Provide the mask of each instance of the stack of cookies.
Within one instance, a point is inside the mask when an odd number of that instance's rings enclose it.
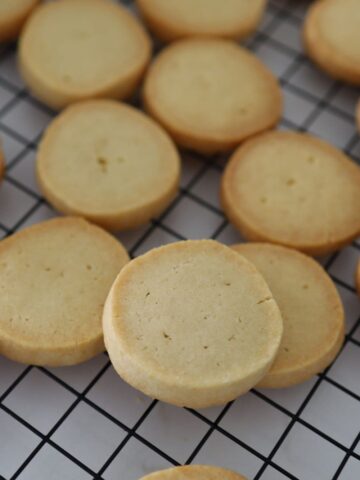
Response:
[[[236,42],[255,31],[265,7],[265,0],[137,0],[137,6],[148,29],[161,41],[166,44],[151,62],[151,38],[143,26],[126,9],[107,0],[60,0],[36,6],[37,1],[6,0],[0,4],[0,40],[13,40],[19,33],[19,69],[32,94],[54,110],[62,110],[44,132],[37,154],[36,174],[44,198],[59,212],[68,215],[30,227],[0,242],[0,353],[16,361],[50,366],[71,365],[87,360],[106,348],[114,368],[125,381],[151,397],[195,409],[229,402],[253,387],[280,388],[293,386],[324,370],[338,354],[344,339],[344,311],[334,283],[313,256],[329,254],[352,242],[360,233],[360,168],[345,154],[324,141],[304,133],[273,131],[282,115],[282,93],[277,79],[250,51]],[[226,165],[220,187],[221,204],[227,218],[249,242],[227,247],[213,240],[190,240],[163,246],[132,260],[120,242],[103,229],[114,231],[138,228],[165,211],[178,194],[181,164],[178,148],[190,149],[206,156],[234,151]],[[305,25],[305,44],[311,58],[327,72],[345,81],[360,84],[360,51],[358,46],[360,5],[358,0],[324,0],[313,3]],[[144,477],[148,480],[208,479],[242,480],[241,475],[212,467],[195,466],[169,470]],[[133,98],[139,86],[146,114],[123,101]],[[338,16],[346,20],[346,33],[339,25]],[[360,262],[356,277],[360,294]],[[3,158],[0,152],[0,178],[3,173]]]

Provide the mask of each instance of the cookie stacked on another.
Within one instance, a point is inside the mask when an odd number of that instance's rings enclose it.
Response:
[[[294,250],[269,244],[240,244],[230,248],[210,240],[179,242],[150,251],[129,263],[120,273],[112,287],[105,305],[103,320],[105,343],[112,363],[123,379],[149,396],[177,405],[198,408],[221,404],[234,399],[256,385],[269,388],[288,387],[302,382],[325,369],[336,358],[344,339],[344,311],[335,286],[323,268],[311,258]]]
[[[105,305],[103,319],[105,344],[114,367],[123,379],[149,396],[180,406],[195,408],[207,407],[225,403],[246,392],[260,381],[269,370],[278,351],[282,336],[283,323],[279,309],[267,284],[256,268],[246,259],[229,248],[211,240],[189,240],[168,245],[152,250],[130,262],[120,273],[112,287]]]

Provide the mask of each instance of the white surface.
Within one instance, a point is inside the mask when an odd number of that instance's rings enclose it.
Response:
[[[354,291],[354,269],[360,250],[360,239],[340,253],[322,260],[336,282],[346,310],[348,336],[344,349],[332,367],[323,375],[291,389],[252,392],[237,400],[225,410],[221,407],[195,412],[154,402],[125,384],[114,372],[105,354],[79,366],[47,370],[19,365],[0,356],[0,478],[28,480],[80,480],[90,478],[110,480],[135,480],[152,471],[187,462],[215,464],[240,471],[251,480],[282,480],[288,478],[306,480],[356,480],[360,478],[360,445],[357,438],[360,428],[360,302]],[[284,116],[280,128],[314,132],[343,148],[360,162],[360,138],[355,129],[353,114],[359,91],[331,80],[310,63],[301,52],[300,29],[307,2],[299,0],[271,0],[258,34],[245,43],[281,78],[285,101]],[[5,181],[0,188],[0,236],[52,217],[56,214],[42,199],[34,177],[35,146],[52,115],[50,111],[28,95],[17,72],[13,48],[5,48],[0,55],[0,136],[4,146],[8,168]],[[218,191],[224,158],[205,159],[187,152],[183,157],[182,192],[160,219],[137,230],[117,235],[134,256],[154,247],[183,238],[211,237],[228,244],[240,241],[240,235],[224,219],[219,206]]]

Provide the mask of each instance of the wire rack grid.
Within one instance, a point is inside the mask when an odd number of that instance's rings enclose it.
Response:
[[[214,464],[234,469],[254,480],[300,479],[305,480],[356,480],[360,477],[360,303],[354,288],[353,274],[360,249],[360,240],[321,261],[338,287],[347,313],[347,332],[345,344],[336,362],[320,375],[295,388],[275,391],[256,389],[224,407],[201,410],[179,409],[148,398],[126,385],[114,372],[105,354],[77,367],[52,369],[21,365],[0,357],[0,478],[8,480],[62,479],[136,480],[147,473],[174,465],[196,463]],[[301,27],[308,4],[304,1],[270,0],[261,28],[246,44],[279,77],[285,97],[285,112],[280,128],[307,131],[329,140],[360,163],[360,138],[355,130],[353,112],[359,92],[322,75],[303,54],[300,37]],[[39,138],[54,114],[29,94],[17,72],[14,46],[0,51],[0,134],[6,154],[7,170],[0,192],[0,239],[30,224],[50,218],[56,215],[40,194],[34,176],[34,159]],[[218,202],[218,186],[225,159],[217,156],[207,161],[197,154],[187,153],[183,155],[183,171],[180,194],[163,215],[139,230],[118,235],[134,257],[153,247],[186,238],[213,238],[227,244],[241,240],[225,219]],[[133,4],[129,0],[124,3],[133,10]]]

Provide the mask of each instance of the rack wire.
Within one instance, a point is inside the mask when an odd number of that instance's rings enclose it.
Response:
[[[360,302],[355,292],[353,276],[360,249],[360,239],[343,250],[320,260],[336,284],[345,306],[347,317],[347,332],[344,346],[336,361],[326,371],[300,386],[285,390],[255,390],[223,407],[204,410],[179,409],[148,398],[125,384],[114,372],[105,353],[77,367],[53,369],[21,365],[0,357],[0,478],[8,480],[61,479],[136,480],[147,473],[174,465],[195,463],[216,464],[236,470],[254,480],[296,479],[307,480],[357,480],[360,475]],[[280,128],[313,133],[334,143],[360,164],[360,138],[355,129],[354,108],[359,94],[357,90],[332,80],[318,71],[304,55],[300,38],[307,1],[270,0],[264,19],[258,32],[246,44],[279,77],[285,98],[285,112]],[[0,134],[6,154],[7,170],[0,192],[0,239],[25,227],[56,215],[41,195],[34,177],[34,164],[36,149],[43,130],[55,114],[29,95],[17,71],[14,46],[5,46],[0,53]],[[240,241],[240,237],[225,219],[218,202],[218,184],[226,158],[217,155],[209,160],[193,153],[184,153],[181,192],[164,214],[139,230],[118,235],[134,257],[155,246],[186,238],[213,238],[225,243]],[[132,0],[122,1],[131,9],[135,9]]]

